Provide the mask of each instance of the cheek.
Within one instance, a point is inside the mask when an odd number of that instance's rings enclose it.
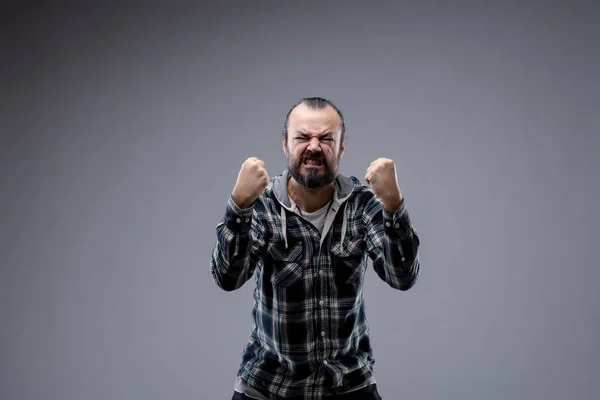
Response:
[[[295,148],[290,150],[292,151],[289,153],[289,157],[290,162],[297,163],[301,161],[302,155],[303,154],[301,149]]]
[[[337,155],[334,150],[328,149],[325,153],[325,155],[328,161],[337,161]]]
[[[306,150],[306,147],[308,146],[296,146],[296,147],[292,149],[292,155],[295,159],[299,159],[302,158]]]

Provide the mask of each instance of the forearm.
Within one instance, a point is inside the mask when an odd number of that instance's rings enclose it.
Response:
[[[420,273],[420,261],[418,255],[420,240],[411,223],[404,201],[392,212],[385,209],[382,204],[374,201],[367,210],[367,215],[372,215],[369,219],[369,246],[374,268],[379,277],[395,289],[408,290],[414,285]]]
[[[254,271],[254,262],[252,261],[251,252],[253,240],[252,230],[253,218],[253,208],[241,210],[230,198],[228,202],[225,214],[222,220],[217,226],[217,240],[211,258],[211,272],[213,279],[218,286],[227,291],[238,289],[251,277]]]
[[[393,213],[383,209],[384,235],[384,261],[383,266],[386,270],[387,282],[393,287],[402,290],[407,290],[411,288],[417,280],[420,273],[420,262],[418,254],[420,242],[419,238],[411,223],[405,203],[402,203],[400,207]]]

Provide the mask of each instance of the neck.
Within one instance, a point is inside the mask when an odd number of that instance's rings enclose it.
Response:
[[[310,213],[314,212],[325,206],[332,199],[335,192],[335,184],[333,183],[322,188],[316,189],[309,189],[296,182],[292,176],[288,181],[287,188],[289,196],[302,211]]]

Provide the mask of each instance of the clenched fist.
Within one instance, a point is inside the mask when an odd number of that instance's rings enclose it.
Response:
[[[235,185],[232,194],[233,201],[242,209],[249,208],[252,204],[261,194],[269,183],[269,177],[265,168],[264,167],[264,162],[255,157],[249,157],[242,165]]]
[[[398,209],[402,202],[402,196],[400,188],[398,184],[396,173],[395,164],[393,160],[385,158],[379,158],[370,164],[364,179],[372,188],[374,193],[382,202],[385,209],[392,212]]]

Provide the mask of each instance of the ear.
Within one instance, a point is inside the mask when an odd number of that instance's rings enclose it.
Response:
[[[287,138],[284,137],[282,140],[282,148],[285,155],[288,156],[287,145]]]
[[[345,148],[345,139],[340,145],[340,156],[338,157],[342,158],[343,154],[344,156]]]

